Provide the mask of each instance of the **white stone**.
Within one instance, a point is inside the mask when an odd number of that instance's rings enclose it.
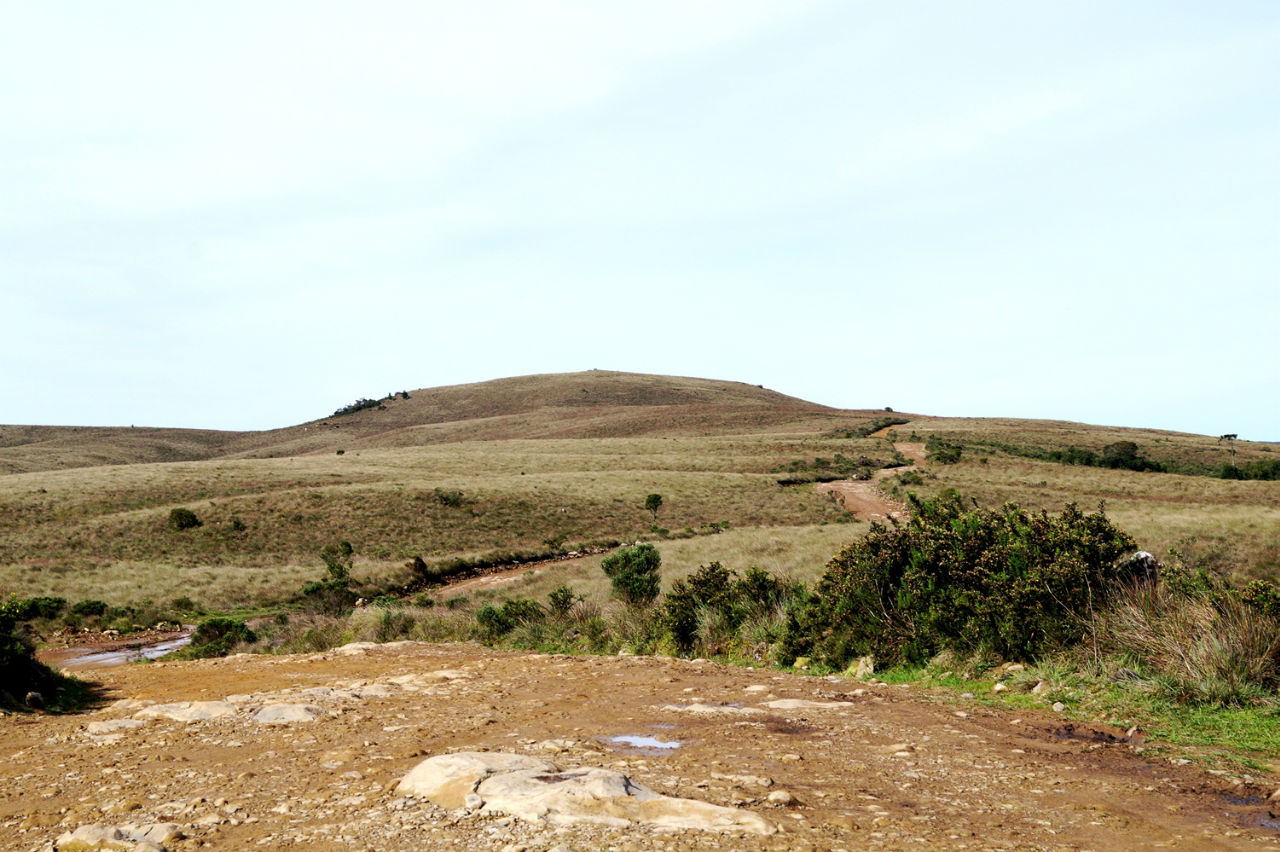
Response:
[[[149,706],[134,714],[133,718],[138,719],[162,718],[187,723],[199,721],[206,721],[233,715],[235,711],[234,706],[224,701],[191,701]]]
[[[853,706],[851,702],[819,701],[800,699],[780,699],[764,702],[762,706],[777,710],[831,709],[847,709]]]
[[[333,654],[348,656],[360,655],[365,653],[369,650],[377,647],[377,643],[369,642],[352,642],[337,648],[332,651]]]
[[[115,719],[90,722],[86,727],[86,732],[93,736],[101,736],[139,728],[146,725],[146,721],[139,719]]]
[[[502,812],[533,822],[544,821],[559,825],[589,823],[620,827],[641,824],[662,828],[769,834],[777,829],[755,813],[692,800],[663,796],[615,771],[598,768],[579,768],[550,773],[534,769],[500,774],[481,782],[477,791],[485,800],[484,812]]]
[[[288,724],[313,722],[325,712],[321,709],[312,705],[302,704],[278,703],[265,705],[254,714],[253,720],[260,724]]]
[[[740,707],[725,705],[711,705],[699,702],[685,705],[662,705],[659,709],[670,711],[690,713],[696,715],[757,715],[765,713],[758,708]]]
[[[1059,713],[1063,712],[1066,708],[1062,702],[1055,702],[1052,706],[1052,711]]]
[[[396,794],[422,797],[448,809],[464,807],[466,795],[476,792],[477,784],[495,773],[525,770],[556,772],[555,764],[542,759],[523,755],[494,752],[463,752],[435,756],[421,762],[404,777],[396,788]]]
[[[776,790],[768,793],[767,800],[773,804],[783,806],[790,806],[796,804],[797,801],[793,794],[785,790]]]

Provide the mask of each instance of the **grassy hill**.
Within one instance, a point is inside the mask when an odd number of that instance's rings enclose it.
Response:
[[[190,596],[215,607],[282,599],[324,571],[317,553],[328,543],[351,541],[359,577],[395,577],[415,555],[430,560],[567,549],[597,541],[659,540],[690,563],[720,559],[738,570],[751,563],[814,576],[839,544],[865,532],[868,524],[810,486],[779,486],[783,470],[829,471],[839,458],[878,466],[893,460],[893,438],[959,447],[958,460],[886,480],[885,489],[929,493],[953,487],[989,506],[1008,500],[1055,510],[1072,500],[1092,509],[1099,502],[1148,549],[1166,558],[1172,549],[1204,564],[1246,576],[1280,576],[1280,483],[1226,481],[1202,475],[1226,460],[1228,449],[1211,437],[1043,421],[952,419],[905,415],[889,436],[865,437],[887,413],[836,410],[742,383],[594,371],[518,378],[393,394],[362,409],[262,432],[0,426],[0,592],[126,601]],[[1123,440],[1136,444],[1143,456],[1183,473],[1157,473],[1060,464],[1048,452],[1073,447],[1098,453]],[[1240,464],[1274,458],[1280,447],[1241,441],[1234,446]],[[168,515],[175,506],[192,510],[204,523],[186,531],[169,528]],[[649,492],[665,499],[657,523],[643,507]]]

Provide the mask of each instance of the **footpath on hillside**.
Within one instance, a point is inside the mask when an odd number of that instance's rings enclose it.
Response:
[[[241,655],[221,660],[119,666],[81,673],[102,685],[105,706],[82,715],[0,717],[0,849],[46,849],[76,830],[153,838],[135,849],[588,849],[860,849],[864,848],[1219,849],[1280,845],[1280,827],[1265,801],[1271,790],[1141,754],[1141,736],[1071,724],[1049,711],[992,709],[972,700],[959,704],[918,687],[734,667],[672,658],[559,656],[495,650],[468,644],[391,643],[285,657]],[[555,767],[532,775],[537,784],[558,785],[597,769],[625,774],[634,791],[651,790],[667,810],[605,803],[613,824],[572,822],[572,813],[526,807],[517,816],[489,805],[490,787],[469,785],[447,807],[400,788],[401,779],[429,756],[476,751],[537,757]],[[672,828],[708,805],[718,815],[700,828]]]
[[[907,508],[904,504],[891,500],[880,489],[879,485],[885,479],[896,474],[916,469],[925,462],[924,444],[912,442],[894,442],[894,449],[913,462],[909,466],[882,469],[875,472],[870,480],[841,480],[817,484],[816,488],[821,493],[834,494],[844,508],[860,520],[871,521],[882,521],[890,518],[901,520],[907,516]]]

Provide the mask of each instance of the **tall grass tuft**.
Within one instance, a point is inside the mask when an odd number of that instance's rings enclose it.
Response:
[[[1266,698],[1280,687],[1280,620],[1230,594],[1204,590],[1180,591],[1165,583],[1132,587],[1120,593],[1111,607],[1097,617],[1094,628],[1098,648],[1118,655],[1154,676],[1155,688],[1166,697],[1185,702],[1226,705],[1248,703]]]

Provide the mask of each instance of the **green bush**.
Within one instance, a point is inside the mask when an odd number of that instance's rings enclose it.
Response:
[[[70,609],[70,615],[83,617],[98,616],[104,615],[108,609],[108,604],[102,601],[89,599],[91,600],[83,600],[72,605]]]
[[[643,607],[653,602],[660,590],[659,569],[661,556],[651,544],[639,544],[621,548],[603,559],[601,565],[602,571],[610,578],[614,594],[630,606]]]
[[[199,527],[202,523],[194,512],[188,509],[182,507],[178,507],[171,510],[168,517],[168,523],[171,529],[178,531]]]
[[[476,611],[475,618],[484,639],[491,641],[504,636],[520,624],[538,621],[545,617],[545,612],[537,602],[530,599],[513,599],[503,603],[500,609],[488,603]]]
[[[905,525],[873,525],[866,537],[836,554],[809,600],[789,613],[787,649],[792,656],[803,652],[828,665],[839,668],[855,657],[873,653],[878,659],[921,663],[945,648],[963,653],[980,652],[1011,660],[1029,660],[1046,651],[1078,643],[1088,631],[1088,618],[1123,577],[1116,560],[1137,546],[1127,534],[1115,528],[1103,513],[1085,515],[1072,503],[1056,518],[1045,512],[1033,515],[1010,503],[999,510],[964,510],[958,493],[951,491],[926,502],[912,496],[913,516]]]
[[[567,616],[574,604],[582,598],[574,592],[572,587],[566,584],[562,584],[551,591],[548,595],[548,603],[550,612],[557,618],[563,618]]]
[[[225,657],[236,644],[255,642],[258,637],[241,620],[225,617],[214,617],[202,621],[193,633],[191,643],[185,655],[195,658]]]
[[[66,609],[67,601],[60,597],[36,597],[17,601],[15,612],[16,619],[20,621],[26,621],[39,618],[44,619],[54,619]]]

